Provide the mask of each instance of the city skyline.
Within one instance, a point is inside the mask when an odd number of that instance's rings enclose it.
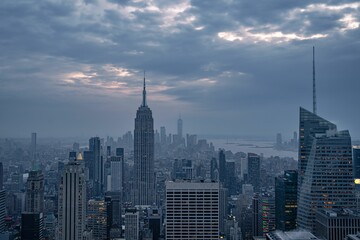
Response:
[[[296,109],[300,106],[310,109],[312,102],[312,46],[316,47],[316,69],[318,113],[326,118],[336,116],[332,121],[342,129],[349,129],[354,140],[360,139],[360,114],[353,110],[360,99],[356,90],[360,84],[357,80],[359,60],[359,3],[354,1],[311,2],[255,3],[220,1],[212,5],[184,0],[176,3],[157,1],[125,1],[121,2],[100,0],[96,1],[76,1],[71,3],[44,1],[29,5],[25,2],[4,1],[0,4],[2,37],[0,64],[1,68],[0,111],[4,113],[0,129],[3,137],[27,137],[30,132],[37,132],[39,136],[56,137],[107,135],[119,135],[132,128],[134,111],[138,105],[137,98],[141,91],[141,77],[143,69],[147,70],[148,88],[155,118],[154,129],[167,126],[169,132],[176,132],[176,119],[180,112],[184,121],[184,132],[195,132],[199,134],[232,134],[236,132],[240,135],[273,136],[278,132],[290,135],[297,127],[298,113]],[[269,115],[273,116],[266,125],[262,124]]]

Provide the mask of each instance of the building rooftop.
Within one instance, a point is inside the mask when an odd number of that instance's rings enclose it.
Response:
[[[166,187],[169,189],[214,189],[219,188],[219,183],[217,182],[210,182],[202,181],[204,182],[194,181],[183,181],[179,180],[181,181],[174,181],[176,182],[171,181],[167,181],[166,183]]]
[[[317,212],[324,215],[331,218],[342,217],[360,217],[360,213],[358,210],[352,209],[322,209]]]
[[[313,233],[303,230],[297,230],[285,232],[283,231],[277,230],[273,232],[267,234],[268,239],[273,240],[317,240],[319,239],[312,234]]]

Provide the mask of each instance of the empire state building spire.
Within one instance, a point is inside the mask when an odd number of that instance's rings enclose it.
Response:
[[[132,191],[133,201],[134,206],[137,205],[154,205],[155,195],[154,160],[154,122],[151,109],[147,105],[146,98],[146,94],[145,71],[144,72],[144,76],[143,97],[141,106],[138,109],[136,113],[134,135],[134,161],[135,181],[135,185]]]
[[[313,113],[316,114],[317,114],[316,97],[316,89],[315,72],[315,48],[313,45]]]
[[[147,106],[146,99],[146,91],[145,76],[145,70],[144,72],[144,76],[143,91],[143,96],[142,107],[143,107]]]

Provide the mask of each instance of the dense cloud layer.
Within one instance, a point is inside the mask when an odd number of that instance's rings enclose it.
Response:
[[[0,4],[0,86],[1,136],[28,136],[30,132],[37,131],[40,136],[84,136],[109,134],[115,137],[132,128],[135,112],[141,101],[143,70],[147,70],[149,104],[153,111],[156,128],[165,125],[173,132],[179,112],[183,116],[186,132],[218,134],[270,136],[282,131],[285,137],[298,128],[298,106],[311,108],[312,92],[312,46],[316,45],[318,98],[318,109],[319,115],[336,122],[341,129],[349,129],[353,137],[360,138],[360,114],[357,110],[360,71],[360,3],[355,1],[271,1],[267,0],[251,1],[220,0],[216,1],[120,0],[46,0],[38,1],[16,0],[2,0]]]

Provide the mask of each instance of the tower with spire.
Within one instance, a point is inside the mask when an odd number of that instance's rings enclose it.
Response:
[[[138,109],[136,115],[135,121],[134,138],[134,164],[135,176],[134,203],[136,205],[150,205],[154,204],[155,196],[154,162],[154,132],[152,112],[150,108],[148,107],[146,99],[146,92],[145,71],[144,73],[143,93],[142,104]]]
[[[181,141],[183,137],[183,122],[181,116],[181,114],[179,114],[179,118],[177,122],[177,132],[179,140]]]
[[[316,89],[315,72],[315,48],[313,45],[313,113],[316,114],[317,114],[316,97]]]

